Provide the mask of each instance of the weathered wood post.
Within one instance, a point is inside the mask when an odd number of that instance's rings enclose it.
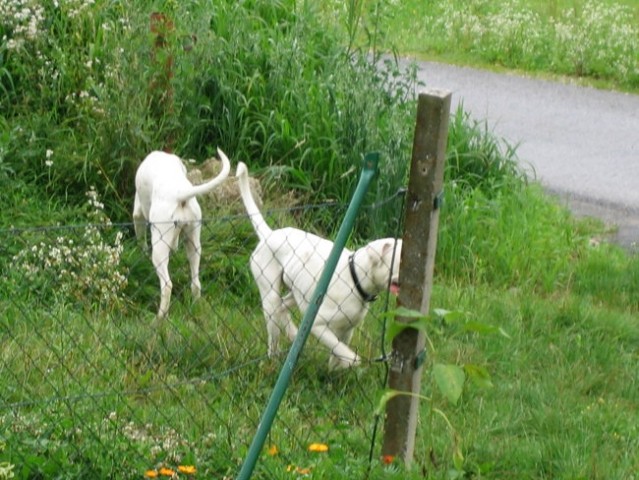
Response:
[[[443,179],[451,99],[451,93],[437,90],[427,90],[419,94],[417,114],[406,206],[402,253],[401,259],[399,305],[426,314],[428,313],[432,285],[439,216],[439,208],[442,198]],[[412,395],[397,395],[387,402],[382,456],[401,457],[406,464],[411,463],[414,451],[419,400]],[[408,327],[394,338],[390,361],[389,388],[403,392],[420,393],[422,366],[425,356],[425,338],[423,332]],[[407,318],[397,317],[398,322],[410,322]]]

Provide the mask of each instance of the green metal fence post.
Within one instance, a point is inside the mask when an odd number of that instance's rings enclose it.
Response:
[[[312,299],[300,325],[297,335],[289,351],[264,412],[253,440],[238,476],[238,480],[248,480],[252,474],[265,441],[285,392],[302,349],[310,333],[313,323],[336,267],[340,256],[353,227],[359,209],[372,180],[377,172],[379,154],[375,152],[367,154],[364,161],[364,167],[352,199],[336,237],[324,269],[313,294]]]

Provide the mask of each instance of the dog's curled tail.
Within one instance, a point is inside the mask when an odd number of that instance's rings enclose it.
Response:
[[[219,147],[217,150],[219,158],[222,162],[222,170],[216,177],[202,184],[194,186],[187,191],[181,194],[178,199],[179,202],[184,202],[195,196],[207,193],[222,184],[227,178],[230,172],[230,162],[227,156]]]
[[[249,174],[247,166],[243,162],[239,162],[236,171],[236,176],[238,180],[238,184],[242,200],[255,230],[260,240],[263,240],[273,232],[267,224],[254,200],[249,183]]]

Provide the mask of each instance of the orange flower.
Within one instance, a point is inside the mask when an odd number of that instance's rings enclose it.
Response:
[[[187,465],[183,466],[181,465],[177,467],[179,472],[187,475],[191,475],[196,473],[196,467],[191,465]]]
[[[147,478],[157,478],[158,476],[158,472],[155,470],[149,470],[145,472],[144,476]]]
[[[383,455],[381,459],[382,463],[386,465],[392,464],[394,462],[395,456],[393,455]]]
[[[267,450],[267,454],[270,456],[274,456],[278,454],[279,452],[279,450],[276,445],[270,445]]]
[[[320,443],[313,443],[308,446],[308,451],[313,452],[327,452],[329,449],[328,445]]]
[[[163,476],[167,476],[171,477],[175,475],[176,473],[175,471],[165,467],[164,467],[159,470],[159,474]]]

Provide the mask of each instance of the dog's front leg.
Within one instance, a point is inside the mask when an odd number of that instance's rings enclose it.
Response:
[[[322,343],[328,348],[331,353],[331,356],[329,360],[329,369],[331,370],[354,367],[361,364],[361,358],[344,343],[340,341],[338,337],[325,325],[318,325],[313,327],[311,331],[318,339]]]

